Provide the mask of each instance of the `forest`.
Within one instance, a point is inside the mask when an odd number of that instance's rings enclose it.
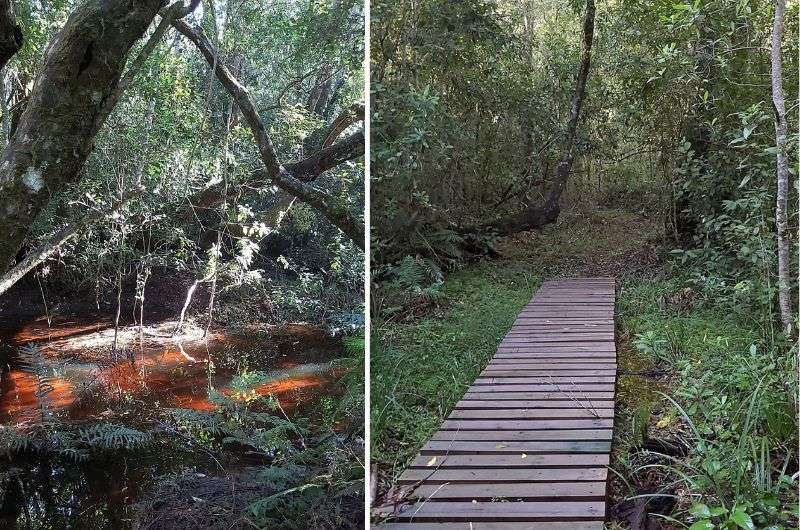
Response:
[[[364,4],[351,0],[206,1],[116,0],[4,0],[0,2],[0,104],[2,156],[0,176],[0,527],[28,529],[113,529],[354,528],[363,524],[364,464],[364,120]]]
[[[374,0],[371,5],[371,389],[370,484],[374,523],[390,521],[416,485],[400,476],[410,465],[422,482],[437,473],[446,474],[432,449],[437,440],[466,439],[451,431],[434,434],[485,367],[512,323],[545,280],[580,277],[616,278],[617,375],[605,529],[797,529],[798,453],[797,319],[798,311],[798,2],[751,0],[467,0],[460,2]],[[474,480],[452,488],[444,477],[428,486],[433,493],[410,514],[436,514],[458,490],[478,495]],[[458,506],[463,512],[483,500],[486,511],[496,499],[465,498]],[[497,462],[508,451],[503,441],[486,452]],[[457,462],[478,462],[474,452],[465,451]]]

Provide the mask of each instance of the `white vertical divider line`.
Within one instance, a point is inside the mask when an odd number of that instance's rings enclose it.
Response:
[[[370,75],[370,0],[364,0],[365,31],[364,44],[365,55],[364,60],[364,68],[365,118],[364,122],[365,138],[365,193],[364,200],[365,210],[364,214],[365,230],[364,275],[365,281],[364,296],[365,325],[364,332],[365,357],[364,366],[364,420],[365,424],[364,485],[364,529],[368,530],[370,526],[371,501],[370,494],[371,489],[370,480],[370,453],[371,433],[370,424],[371,412],[370,395],[371,323],[370,309],[371,305],[370,288],[371,284],[370,265],[370,239],[371,218],[370,214],[371,164],[371,126],[370,122],[371,110]]]

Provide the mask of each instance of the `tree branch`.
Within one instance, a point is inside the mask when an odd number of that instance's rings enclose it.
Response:
[[[218,60],[218,54],[211,43],[199,28],[192,27],[179,19],[172,23],[178,31],[192,41],[213,69],[219,81],[233,98],[250,128],[264,167],[264,176],[277,186],[318,210],[321,214],[348,236],[359,248],[364,249],[364,234],[363,223],[336,201],[334,197],[296,178],[281,164],[273,143],[247,90],[232,74],[225,64]]]
[[[106,217],[122,208],[126,202],[142,193],[144,188],[137,188],[126,193],[108,209],[94,210],[59,230],[48,239],[26,255],[23,259],[0,278],[0,296],[4,293],[33,269],[48,258],[60,247],[83,230],[87,226]]]
[[[348,161],[364,155],[365,142],[364,131],[360,131],[341,141],[327,147],[302,160],[285,165],[285,169],[293,176],[302,182],[311,182],[317,178],[326,171]]]

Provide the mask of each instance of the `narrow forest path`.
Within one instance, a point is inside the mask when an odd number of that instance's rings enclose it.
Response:
[[[397,485],[407,488],[407,503],[383,510],[395,521],[380,527],[401,530],[415,528],[466,528],[465,523],[491,523],[491,528],[516,529],[560,528],[576,530],[602,529],[606,511],[606,485],[614,418],[614,396],[617,364],[614,328],[615,283],[614,278],[556,279],[544,283],[518,317],[490,362],[400,478]]]

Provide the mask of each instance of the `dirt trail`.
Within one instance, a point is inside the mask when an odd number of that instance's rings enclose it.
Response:
[[[563,211],[556,223],[535,231],[523,232],[503,239],[497,247],[503,260],[522,261],[529,262],[547,278],[570,277],[616,277],[620,279],[654,266],[657,262],[656,243],[661,232],[658,220],[626,211],[583,207],[579,209],[573,208]]]

